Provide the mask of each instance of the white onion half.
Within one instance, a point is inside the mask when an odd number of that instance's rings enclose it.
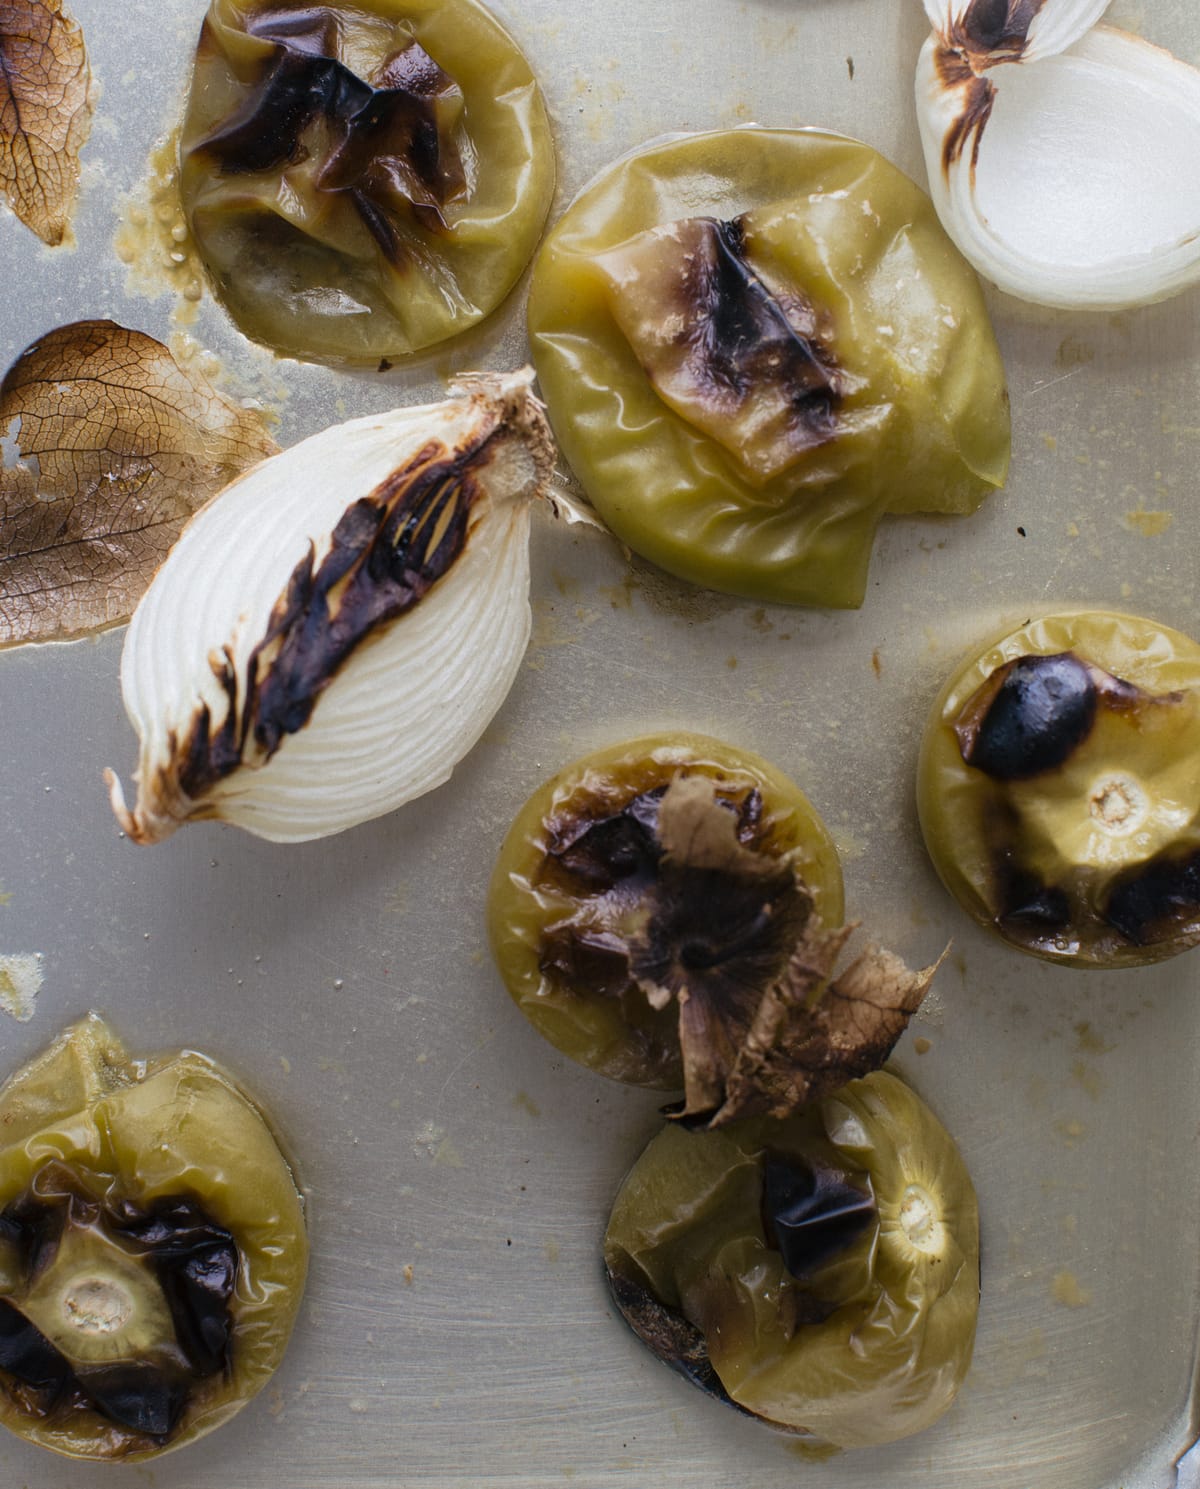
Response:
[[[510,691],[530,632],[528,535],[531,502],[544,488],[554,461],[548,431],[527,372],[464,378],[446,402],[362,418],[335,426],[264,462],[219,493],[190,522],[133,615],[122,658],[121,681],[126,710],[139,736],[138,801],[130,812],[115,774],[106,771],[114,812],[128,836],[141,843],[160,840],[189,818],[219,818],[277,842],[325,836],[387,812],[442,783],[477,739]],[[295,575],[324,573],[359,550],[334,531],[351,510],[378,524],[382,510],[407,514],[419,491],[425,492],[411,548],[375,540],[353,562],[355,606],[343,579],[322,602],[287,605]],[[338,662],[325,666],[337,624],[394,595],[372,566],[388,565],[429,585],[402,609],[369,625]],[[265,747],[253,724],[269,714],[273,668],[276,698],[290,699],[297,678],[311,677],[298,708],[308,716],[279,730],[286,707],[266,719],[279,736]],[[203,746],[228,726],[223,753]],[[270,634],[290,612],[290,627],[275,641]],[[398,551],[413,555],[412,569],[393,563]],[[285,639],[292,648],[285,669],[278,652]]]
[[[994,61],[951,49],[940,32],[929,39],[919,57],[916,88],[918,114],[933,202],[948,233],[978,271],[1001,288],[1025,300],[1057,307],[1108,310],[1161,301],[1200,279],[1200,72],[1139,38],[1107,27],[1095,27],[1062,52]]]

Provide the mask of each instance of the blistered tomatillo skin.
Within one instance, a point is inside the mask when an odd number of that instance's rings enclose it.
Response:
[[[970,513],[1007,475],[1010,422],[1003,369],[978,282],[940,227],[927,197],[888,162],[860,142],[816,131],[755,128],[672,138],[619,160],[583,192],[549,235],[536,260],[529,307],[531,347],[550,417],[564,453],[605,521],[637,553],[694,583],[762,600],[845,607],[861,604],[875,530],[883,513]]]
[[[552,197],[555,170],[551,135],[539,88],[517,44],[477,0],[355,0],[354,4],[304,5],[278,0],[212,0],[198,44],[193,82],[180,140],[181,191],[186,217],[216,294],[245,334],[285,354],[316,361],[369,363],[430,348],[480,321],[501,304],[535,249]]]
[[[918,774],[918,809],[927,847],[940,876],[968,913],[1020,949],[1054,961],[1082,967],[1120,967],[1155,962],[1200,942],[1200,644],[1151,620],[1105,611],[1074,611],[1039,618],[998,639],[962,663],[942,690],[925,729]]]
[[[885,1443],[925,1428],[950,1406],[971,1362],[979,1298],[979,1225],[975,1192],[963,1161],[947,1131],[907,1086],[887,1072],[874,1072],[782,1122],[748,1120],[711,1133],[668,1126],[651,1142],[618,1192],[604,1239],[604,1259],[612,1293],[627,1323],[659,1357],[713,1395],[770,1422],[847,1448]]]
[[[656,826],[661,797],[676,777],[708,779],[736,818],[739,842],[778,860],[785,881],[797,871],[811,896],[813,913],[827,925],[840,926],[843,907],[842,877],[835,847],[810,802],[798,788],[764,759],[703,736],[677,732],[643,738],[598,751],[567,766],[532,795],[511,826],[493,872],[488,903],[488,925],[493,954],[508,990],[531,1024],[561,1052],[612,1079],[673,1090],[683,1083],[677,1009],[671,1004],[656,1009],[632,979],[628,945],[635,943],[634,967],[659,980],[671,976],[662,964],[677,961],[720,989],[725,977],[737,982],[764,977],[781,954],[770,928],[758,924],[762,899],[717,876],[689,882],[686,897],[663,882]]]
[[[191,1052],[135,1061],[100,1018],[94,1015],[69,1029],[0,1090],[0,1421],[19,1435],[70,1457],[132,1461],[168,1452],[212,1430],[238,1411],[267,1381],[282,1358],[302,1295],[308,1254],[302,1201],[288,1166],[257,1107],[210,1060]]]

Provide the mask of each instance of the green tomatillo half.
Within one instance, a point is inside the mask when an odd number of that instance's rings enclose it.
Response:
[[[95,1014],[71,1027],[0,1090],[0,1421],[19,1435],[70,1457],[133,1461],[178,1448],[228,1420],[265,1384],[281,1360],[302,1295],[308,1254],[302,1199],[287,1163],[258,1109],[213,1062],[193,1051],[136,1061]]]
[[[501,975],[522,1012],[557,1049],[606,1076],[636,1084],[684,1090],[683,1118],[720,1125],[742,1115],[785,1112],[883,1061],[923,997],[933,970],[914,974],[888,953],[872,947],[835,978],[835,963],[850,931],[841,927],[842,883],[836,850],[810,802],[796,786],[762,758],[702,736],[670,732],[613,746],[572,763],[534,793],[511,827],[494,870],[487,909],[491,944]]]
[[[1156,962],[1200,942],[1200,645],[1177,631],[1135,616],[1095,610],[1046,615],[1004,635],[964,661],[942,689],[925,731],[918,772],[918,808],[928,850],[943,881],[969,914],[1023,951],[1075,966],[1116,967]]]
[[[325,362],[369,363],[430,348],[480,321],[499,305],[526,266],[537,244],[552,197],[555,171],[552,142],[542,97],[527,62],[511,37],[478,0],[367,0],[311,6],[280,0],[212,0],[198,45],[193,82],[180,142],[181,190],[186,217],[216,294],[246,335],[290,356]]]
[[[557,439],[601,516],[629,547],[671,572],[705,586],[768,601],[847,607],[861,604],[875,530],[883,513],[969,513],[1007,477],[1010,418],[1003,369],[978,282],[942,230],[927,197],[905,176],[862,142],[818,131],[748,128],[666,139],[621,159],[586,188],[547,238],[536,261],[529,308],[532,353]]]
[[[715,1133],[668,1126],[650,1143],[618,1192],[604,1239],[604,1261],[612,1293],[625,1320],[658,1357],[713,1395],[771,1423],[847,1448],[885,1443],[926,1428],[950,1407],[971,1361],[979,1299],[979,1226],[975,1191],[956,1145],[927,1107],[897,1078],[880,1070],[785,1120],[737,1122]]]

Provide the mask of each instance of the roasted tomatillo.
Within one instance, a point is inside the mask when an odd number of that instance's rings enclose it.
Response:
[[[674,731],[608,747],[568,765],[535,792],[513,822],[495,865],[488,902],[489,933],[498,968],[521,1011],[556,1048],[605,1075],[640,1085],[677,1089],[683,1082],[677,1009],[671,1002],[657,1007],[638,986],[637,975],[649,976],[652,947],[687,942],[684,955],[719,979],[724,974],[758,976],[781,958],[776,932],[782,920],[801,926],[813,911],[825,924],[840,925],[843,905],[842,879],[836,849],[811,803],[793,783],[762,758],[703,736]],[[776,876],[774,883],[747,882],[734,864],[729,875],[711,871],[692,885],[699,902],[680,885],[659,884],[663,853],[658,814],[667,789],[678,778],[711,784],[741,846],[759,853]],[[774,912],[762,918],[762,905],[770,902]]]
[[[359,0],[311,7],[280,0],[213,0],[198,43],[193,84],[180,142],[181,188],[186,217],[217,296],[247,335],[285,354],[316,361],[370,363],[427,349],[477,323],[499,305],[526,266],[540,235],[554,187],[553,149],[543,101],[528,64],[511,37],[477,0]]]
[[[1009,420],[1003,368],[977,280],[943,232],[926,196],[864,143],[817,131],[752,128],[672,138],[624,157],[588,186],[549,235],[536,261],[529,310],[532,351],[554,430],[570,462],[606,523],[638,553],[692,582],[762,600],[847,607],[861,604],[875,529],[883,513],[969,513],[1007,477]]]
[[[73,1458],[132,1461],[172,1450],[214,1429],[240,1409],[268,1380],[282,1357],[303,1291],[308,1252],[302,1202],[291,1172],[259,1111],[213,1062],[193,1051],[136,1061],[97,1015],[71,1027],[0,1090],[0,1421],[19,1435]]]
[[[718,1127],[739,1117],[783,1114],[882,1064],[924,996],[935,968],[913,973],[895,955],[871,946],[840,972],[834,969],[851,930],[841,926],[842,886],[836,851],[810,803],[795,785],[761,758],[701,736],[667,733],[608,748],[568,766],[532,796],[510,829],[493,874],[487,914],[493,951],[509,992],[534,1026],[560,1050],[605,1075],[637,1084],[684,1089],[678,1117]]]
[[[926,1428],[951,1405],[971,1361],[979,1297],[979,1227],[975,1193],[963,1160],[945,1129],[907,1086],[890,1074],[876,1071],[784,1121],[743,1121],[713,1133],[668,1126],[649,1144],[617,1195],[604,1240],[604,1260],[613,1297],[626,1321],[659,1358],[717,1397],[771,1423],[845,1447],[882,1444]]]
[[[1159,961],[1200,942],[1200,644],[1150,620],[1104,611],[1074,611],[1042,617],[1006,634],[963,662],[944,687],[932,711],[923,741],[918,776],[918,808],[928,850],[945,884],[970,914],[1021,950],[1076,966],[1118,967]]]

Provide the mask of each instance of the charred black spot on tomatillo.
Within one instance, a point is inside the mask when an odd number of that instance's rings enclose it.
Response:
[[[588,823],[564,821],[554,831],[541,875],[542,883],[566,883],[581,902],[580,912],[545,931],[539,958],[540,969],[591,995],[644,1004],[678,1022],[686,1086],[699,1068],[727,1064],[737,1040],[729,1029],[748,1027],[765,989],[780,976],[812,909],[811,896],[786,858],[774,858],[748,849],[762,817],[761,793],[754,789],[733,799],[718,795],[711,781],[680,776],[674,784],[640,793],[619,811]]]
[[[605,1274],[611,1296],[621,1316],[636,1336],[656,1358],[710,1396],[746,1415],[753,1415],[731,1398],[711,1364],[704,1335],[679,1312],[666,1306],[646,1287],[609,1262],[605,1262]]]
[[[547,850],[549,868],[564,874],[586,891],[602,893],[630,880],[644,884],[653,873],[662,855],[656,836],[659,805],[666,786],[640,793],[618,812],[603,818],[568,822],[558,825]]]
[[[607,816],[565,820],[555,824],[547,849],[546,874],[568,876],[576,889],[601,893],[617,888],[644,887],[655,874],[664,854],[658,836],[660,805],[668,786],[662,785],[640,793],[619,810]],[[715,803],[734,816],[738,841],[744,845],[753,842],[762,820],[762,794],[757,788],[732,795],[717,793]]]
[[[452,130],[463,101],[454,82],[414,40],[385,60],[373,82],[364,81],[336,57],[337,24],[329,12],[321,8],[297,13],[268,11],[246,19],[247,34],[274,43],[257,85],[242,109],[199,145],[224,175],[253,174],[297,164],[309,157],[308,132],[320,125],[324,158],[313,185],[318,193],[346,194],[386,257],[396,262],[402,255],[404,239],[391,219],[402,203],[426,231],[445,229],[444,207],[464,194],[467,175]]]
[[[1070,898],[1062,888],[1044,884],[1031,874],[1015,871],[1002,876],[998,922],[1011,932],[1033,938],[1039,933],[1049,935],[1063,932],[1070,926],[1072,917]]]
[[[230,1343],[229,1303],[237,1277],[238,1249],[229,1231],[211,1221],[197,1204],[184,1198],[157,1203],[147,1215],[128,1203],[118,1207],[114,1221],[121,1235],[151,1261],[164,1293],[181,1347],[195,1370],[202,1375],[216,1374],[227,1367]]]
[[[998,669],[976,696],[969,701],[955,726],[964,762],[1001,781],[1024,780],[1061,766],[1090,734],[1097,712],[1097,688],[1087,665],[1069,652],[1055,656],[1022,656]]]
[[[0,1373],[24,1389],[26,1411],[45,1419],[85,1409],[118,1426],[163,1444],[177,1426],[197,1385],[230,1370],[230,1309],[240,1256],[230,1232],[213,1221],[193,1198],[183,1196],[158,1200],[145,1210],[129,1200],[104,1201],[79,1189],[65,1167],[52,1162],[38,1171],[31,1189],[4,1209],[0,1227],[12,1264],[9,1292],[0,1302]]]
[[[835,357],[832,313],[814,303],[801,287],[772,270],[756,244],[749,218],[694,217],[646,231],[598,256],[597,266],[606,283],[613,313],[633,354],[660,397],[686,422],[717,440],[751,480],[761,484],[837,436],[842,403],[856,383]]]
[[[108,1420],[154,1439],[165,1440],[178,1423],[187,1405],[190,1389],[185,1381],[171,1379],[152,1366],[131,1363],[80,1371],[77,1378],[90,1404]]]
[[[70,1378],[70,1366],[59,1352],[12,1304],[0,1299],[0,1370],[38,1393],[49,1393],[49,1405],[53,1405]]]
[[[701,220],[696,225],[704,236],[706,253],[696,256],[694,270],[686,279],[690,318],[681,336],[695,345],[708,375],[719,391],[740,398],[769,381],[779,384],[805,438],[815,445],[833,436],[835,411],[841,397],[836,368],[829,352],[814,336],[815,318],[811,306],[797,293],[775,295],[749,264],[744,223],[735,221]]]
[[[779,1252],[789,1273],[798,1280],[805,1280],[858,1239],[878,1215],[870,1184],[854,1184],[842,1171],[792,1155],[768,1154],[763,1165],[762,1215],[764,1232],[769,1245]]]
[[[56,1246],[63,1222],[61,1211],[68,1201],[63,1197],[28,1194],[8,1205],[0,1214],[0,1243],[11,1249],[16,1267],[28,1276],[40,1272]]]
[[[1136,946],[1151,946],[1194,930],[1200,918],[1200,850],[1182,857],[1167,854],[1161,855],[1139,870],[1123,877],[1114,887],[1103,909],[1104,919]]]
[[[623,809],[582,830],[556,834],[562,845],[546,855],[550,873],[576,878],[580,912],[546,931],[539,964],[602,996],[639,999],[660,1013],[676,1004],[688,1114],[712,1110],[718,1104],[719,1072],[732,1064],[733,1054],[769,986],[782,975],[812,910],[812,897],[789,860],[754,851],[743,843],[762,810],[752,791],[738,804],[720,798],[711,780],[679,774],[666,788],[642,793]]]
[[[1021,817],[1012,804],[1002,796],[988,797],[981,807],[984,834],[990,850],[993,899],[996,906],[996,925],[1015,941],[1037,943],[1040,938],[1053,939],[1071,926],[1072,910],[1070,897],[1062,887],[1049,883],[1021,858]]]

